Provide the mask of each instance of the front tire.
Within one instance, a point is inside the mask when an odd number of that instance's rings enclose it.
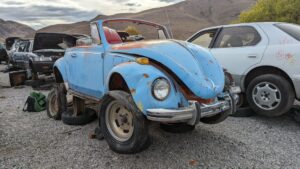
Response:
[[[108,95],[104,97],[101,107],[100,112],[100,117],[99,121],[103,135],[109,146],[112,150],[118,153],[127,154],[136,153],[141,151],[145,149],[149,144],[148,124],[146,119],[141,111],[137,107],[134,102],[130,94],[122,91],[111,91]]]
[[[250,106],[257,114],[265,116],[272,117],[279,116],[289,111],[295,99],[295,95],[292,87],[288,80],[281,76],[272,74],[266,74],[255,77],[249,84],[246,93],[248,102]]]

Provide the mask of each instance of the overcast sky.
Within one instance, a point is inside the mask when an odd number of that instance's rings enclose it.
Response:
[[[117,13],[130,12],[137,12],[148,9],[152,8],[165,6],[173,4],[183,0],[0,0],[0,18],[6,20],[11,20],[26,24],[36,29],[49,25],[61,23],[68,23],[80,21],[85,20],[89,20],[93,18],[99,14],[109,15]]]

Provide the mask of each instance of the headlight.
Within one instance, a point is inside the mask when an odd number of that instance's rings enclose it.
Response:
[[[34,61],[52,61],[52,58],[50,57],[45,57],[42,55],[38,57],[36,57],[35,56]]]
[[[152,95],[158,100],[165,100],[169,94],[170,92],[170,85],[167,79],[163,78],[158,78],[153,82],[152,87]]]

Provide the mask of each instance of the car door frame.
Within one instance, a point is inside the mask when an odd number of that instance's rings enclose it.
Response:
[[[191,43],[192,43],[192,41],[205,34],[206,33],[207,33],[213,30],[216,30],[216,33],[212,39],[208,47],[208,49],[211,49],[214,45],[216,40],[223,28],[224,27],[218,27],[214,28],[211,28],[202,30],[193,35],[189,38],[188,39],[187,41]]]

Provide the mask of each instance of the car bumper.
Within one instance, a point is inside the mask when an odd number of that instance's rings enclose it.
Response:
[[[189,106],[187,107],[176,109],[147,109],[147,119],[153,121],[161,122],[166,123],[174,123],[185,122],[191,125],[193,125],[197,124],[200,120],[202,118],[206,117],[210,117],[226,111],[230,111],[230,115],[236,111],[236,104],[238,101],[239,97],[237,93],[226,93],[228,94],[224,94],[220,99],[220,97],[214,102],[210,104],[198,103],[200,102],[194,101],[189,101]]]
[[[34,61],[32,62],[33,66],[33,70],[36,72],[41,73],[49,73],[53,72],[53,68],[54,62],[52,61]]]

